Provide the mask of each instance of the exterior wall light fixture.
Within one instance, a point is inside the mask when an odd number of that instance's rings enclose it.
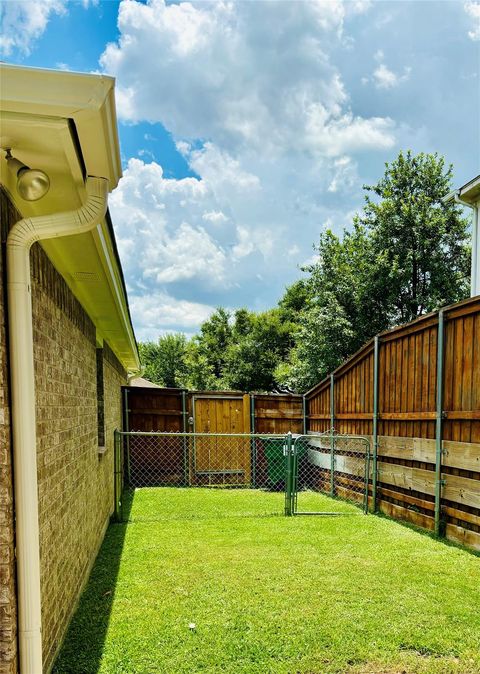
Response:
[[[43,171],[39,169],[32,169],[19,160],[13,157],[9,147],[6,151],[6,158],[8,167],[17,177],[17,190],[23,199],[29,201],[37,201],[46,195],[50,187],[50,180],[47,174]]]

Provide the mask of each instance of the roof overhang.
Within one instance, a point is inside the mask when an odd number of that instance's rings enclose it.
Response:
[[[108,178],[110,191],[115,188],[121,175],[121,167],[116,120],[113,77],[43,70],[1,64],[0,144],[2,148],[11,147],[13,155],[31,167],[42,169],[50,176],[51,185],[48,195],[36,202],[25,202],[16,191],[15,178],[8,169],[3,154],[0,160],[0,179],[23,217],[76,209],[85,201],[85,175]],[[138,352],[129,312],[126,291],[110,219],[108,213],[106,218],[89,233],[43,241],[42,246],[96,326],[98,342],[106,341],[128,371],[139,370]]]
[[[479,201],[480,201],[480,174],[460,188],[457,192],[458,198],[463,202],[473,205]]]

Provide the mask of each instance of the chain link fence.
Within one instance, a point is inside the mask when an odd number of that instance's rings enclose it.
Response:
[[[332,430],[321,434],[309,434],[294,438],[292,450],[293,461],[292,470],[292,514],[310,514],[325,513],[312,497],[315,494],[325,494],[359,506],[366,513],[368,509],[368,479],[370,468],[370,443],[366,437],[341,435]]]
[[[267,435],[140,432],[116,432],[115,486],[117,504],[122,501],[123,488],[132,489],[148,487],[259,490],[276,496],[264,497],[265,506],[271,514],[329,513],[329,500],[318,496],[324,494],[361,505],[366,513],[369,464],[369,443],[366,438],[338,435],[334,433],[299,435]],[[118,519],[122,518],[118,505]],[[336,509],[335,515],[344,511]]]

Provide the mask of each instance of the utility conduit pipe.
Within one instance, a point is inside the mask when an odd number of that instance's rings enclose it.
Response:
[[[38,499],[35,391],[30,261],[29,252],[34,242],[44,239],[74,235],[91,230],[99,223],[106,213],[108,192],[108,179],[88,177],[86,183],[87,198],[82,207],[73,211],[22,219],[13,226],[7,238],[7,280],[11,381],[12,425],[16,527],[17,585],[18,591],[18,634],[20,669],[21,674],[38,674],[43,671],[42,655]]]

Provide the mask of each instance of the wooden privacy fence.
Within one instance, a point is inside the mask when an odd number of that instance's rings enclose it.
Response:
[[[217,433],[323,433],[333,428],[336,433],[366,436],[370,441],[372,456],[369,495],[371,508],[429,529],[452,540],[480,549],[480,297],[475,297],[376,336],[329,376],[304,395],[246,394],[238,391],[204,392],[170,389],[125,387],[124,392],[124,430]],[[353,473],[349,471],[349,461],[336,464],[337,479],[348,489]]]
[[[477,296],[376,336],[334,372],[305,394],[308,431],[323,432],[332,427],[339,433],[359,434],[370,437],[374,455],[370,495],[375,507],[387,514],[436,531],[450,539],[480,549],[480,297]]]
[[[238,391],[190,391],[179,389],[124,387],[124,430],[145,431],[235,433],[263,433],[268,434],[301,433],[305,432],[304,398],[300,395],[248,394]]]

